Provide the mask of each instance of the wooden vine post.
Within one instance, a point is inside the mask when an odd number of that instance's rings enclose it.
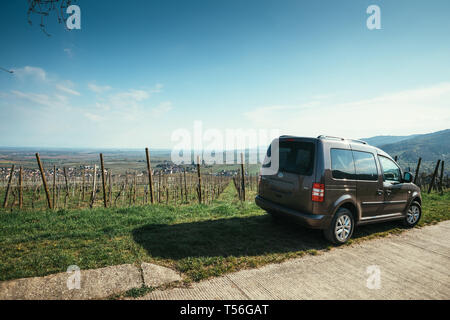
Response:
[[[52,205],[55,210],[56,206],[56,165],[54,165],[53,170],[53,180],[52,197]]]
[[[135,170],[134,172],[133,189],[133,205],[137,204],[136,203],[137,185],[137,174]]]
[[[150,200],[151,204],[154,204],[154,200],[153,185],[152,174],[150,158],[149,149],[147,148],[145,149],[146,153],[147,168],[148,174],[148,182],[149,186]]]
[[[93,179],[93,183],[91,196],[90,203],[90,208],[93,208],[94,203],[96,194],[96,181],[97,171],[97,167],[94,163]]]
[[[430,183],[429,188],[427,193],[430,194],[433,186],[439,169],[439,165],[441,160],[438,160],[433,174],[432,179]]]
[[[245,178],[244,161],[244,156],[242,152],[241,155],[241,183],[242,197],[242,201],[245,201]]]
[[[110,169],[108,173],[109,179],[109,199],[108,199],[110,207],[112,206],[112,196],[113,190],[112,173]]]
[[[69,188],[67,172],[66,167],[63,167],[63,172],[65,183],[65,189],[66,191],[64,201],[64,208],[68,207],[67,206],[67,202],[69,198],[70,193]]]
[[[104,207],[107,208],[107,201],[106,186],[105,175],[104,164],[103,155],[104,154],[100,153],[100,158],[102,174],[102,181],[103,197]]]
[[[19,172],[19,209],[22,209],[23,205],[23,189],[22,185],[23,181],[23,169],[24,168],[20,167]]]
[[[7,187],[3,204],[3,208],[6,208],[10,191],[11,184],[14,173],[15,165],[13,164],[11,168],[10,175],[8,181]]]
[[[158,203],[161,203],[161,174],[162,170],[159,170],[158,173],[158,192],[157,190],[158,198]]]
[[[185,170],[183,170],[184,180],[184,184],[185,200],[187,204],[188,202],[187,188],[186,175],[186,168],[182,168]]]
[[[197,166],[198,184],[198,197],[199,203],[202,203],[202,188],[201,183],[202,185],[201,179],[200,162],[200,158],[201,157],[197,156]]]
[[[68,180],[67,171],[66,167],[63,167],[63,171],[65,183],[66,195],[66,197],[69,197],[69,193],[70,195]]]
[[[416,184],[418,178],[421,162],[422,158],[420,156],[418,162],[416,169],[413,183]]]
[[[86,168],[87,167],[83,166],[83,170],[82,183],[82,201],[86,200],[85,199],[85,182],[86,172]]]
[[[36,153],[36,157],[41,175],[44,188],[46,195],[48,206],[49,209],[52,209],[52,205],[48,188],[44,170],[39,156],[39,153]]]

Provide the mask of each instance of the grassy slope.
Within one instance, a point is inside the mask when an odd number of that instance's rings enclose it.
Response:
[[[160,205],[119,209],[96,209],[92,210],[0,212],[0,280],[44,275],[65,271],[68,265],[77,264],[82,270],[125,263],[153,262],[175,268],[184,273],[187,281],[195,281],[244,268],[256,267],[267,263],[278,262],[307,253],[315,254],[320,250],[327,250],[331,248],[318,230],[310,230],[288,223],[276,223],[251,201],[242,205],[236,198],[235,188],[231,184],[213,205],[193,205],[178,207]],[[442,196],[436,194],[424,195],[424,213],[421,225],[449,219],[450,192]],[[357,228],[354,241],[397,232],[403,230],[398,223],[386,223]]]

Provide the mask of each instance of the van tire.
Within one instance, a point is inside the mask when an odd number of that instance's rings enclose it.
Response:
[[[411,228],[418,224],[422,214],[421,205],[417,201],[413,201],[409,207],[408,207],[406,215],[404,219],[403,220],[403,225],[406,227]]]
[[[335,214],[328,228],[324,230],[324,235],[327,240],[337,245],[341,245],[345,243],[352,237],[355,225],[353,215],[351,211],[345,208],[339,208]],[[344,236],[341,238],[337,236],[337,229],[341,230],[340,233],[341,235],[344,231]],[[346,228],[343,224],[343,222],[346,226],[348,221],[350,225],[350,230],[348,230],[348,225]]]

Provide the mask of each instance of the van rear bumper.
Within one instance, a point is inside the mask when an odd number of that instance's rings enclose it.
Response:
[[[303,213],[280,205],[265,199],[257,195],[254,202],[261,208],[273,214],[284,216],[292,217],[293,218],[303,225],[315,229],[325,229],[329,227],[330,221],[331,216],[326,215],[310,214]]]

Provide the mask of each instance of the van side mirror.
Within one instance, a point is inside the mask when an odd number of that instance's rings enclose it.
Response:
[[[412,174],[410,172],[406,172],[404,173],[403,182],[409,183],[412,182]]]

